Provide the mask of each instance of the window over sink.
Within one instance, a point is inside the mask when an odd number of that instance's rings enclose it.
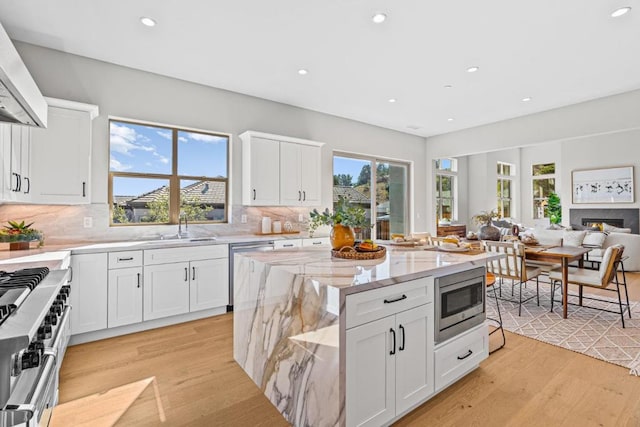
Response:
[[[210,223],[223,223],[228,221],[228,191],[229,147],[230,135],[221,133],[114,119],[109,122],[110,140],[109,195],[111,214],[111,225],[177,224],[181,215],[191,222]]]

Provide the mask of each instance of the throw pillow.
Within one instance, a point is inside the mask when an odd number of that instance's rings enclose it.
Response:
[[[586,231],[573,231],[565,230],[563,233],[563,246],[571,246],[576,247],[581,246],[586,235]]]
[[[602,248],[603,245],[606,238],[606,234],[599,232],[588,232],[584,237],[582,244],[583,247],[594,248]]]
[[[614,227],[612,231],[611,229],[611,232],[620,233],[630,234],[631,233],[631,229],[629,228],[620,228]]]
[[[602,281],[606,273],[607,268],[612,256],[613,248],[615,246],[611,246],[606,249],[601,262],[599,270],[599,277]]]

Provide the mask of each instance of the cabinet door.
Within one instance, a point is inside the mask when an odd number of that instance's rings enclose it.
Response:
[[[250,140],[243,141],[243,204],[248,205],[278,205],[280,201],[279,152],[279,142],[272,140],[256,137],[251,137]]]
[[[396,412],[400,414],[427,398],[434,393],[433,337],[434,331],[433,304],[427,304],[396,314],[396,331],[398,335],[398,351],[396,357]]]
[[[300,145],[292,143],[280,142],[280,204],[287,206],[301,205],[303,196],[301,184],[300,172],[301,168],[300,159]]]
[[[32,181],[30,172],[31,168],[30,162],[31,160],[31,145],[30,136],[31,128],[24,126],[22,126],[20,142],[20,182],[21,180],[20,191],[18,198],[22,201],[31,201],[31,195]]]
[[[386,424],[395,417],[395,354],[397,354],[397,330],[396,334],[395,353],[392,331],[395,327],[395,316],[390,316],[347,330],[346,334],[346,426],[377,426]]]
[[[211,308],[225,306],[229,304],[229,271],[228,258],[193,261],[190,264],[191,271],[190,290],[190,312]]]
[[[145,266],[143,277],[143,320],[150,320],[189,312],[189,263],[187,262],[159,265]]]
[[[300,155],[299,165],[300,169],[300,187],[302,191],[302,198],[301,205],[306,206],[317,206],[321,204],[321,148],[316,146],[299,145]]]
[[[32,200],[39,203],[66,204],[80,204],[91,203],[88,195],[91,147],[91,117],[88,112],[54,107],[48,107],[48,127],[44,129],[33,129],[31,137],[32,143],[32,172],[33,177],[32,188]]]
[[[108,326],[109,328],[142,322],[142,267],[134,267],[128,268],[109,270],[108,277]]]
[[[11,125],[7,124],[0,124],[0,170],[1,174],[0,181],[2,184],[2,190],[0,190],[0,199],[5,200],[9,200],[12,187],[12,176],[10,168],[11,150]]]
[[[107,328],[107,252],[98,254],[89,254],[73,255],[71,259],[72,274],[71,289],[71,300],[72,304],[71,317],[71,331],[73,335]]]

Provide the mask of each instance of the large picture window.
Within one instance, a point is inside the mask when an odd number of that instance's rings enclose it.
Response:
[[[229,135],[126,121],[110,120],[110,146],[109,195],[112,225],[140,224],[176,224],[181,216],[192,222],[228,222],[228,169]]]
[[[457,175],[457,160],[445,158],[445,159],[435,159],[435,169],[436,173],[435,178],[436,214],[438,223],[443,220],[454,223],[457,219],[456,211]]]
[[[555,192],[555,176],[556,170],[555,163],[548,163],[544,164],[533,164],[532,169],[533,199],[533,219],[541,219],[545,217],[545,208],[548,202],[548,198],[551,193]]]

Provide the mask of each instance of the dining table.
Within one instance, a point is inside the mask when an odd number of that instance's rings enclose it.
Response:
[[[567,317],[568,297],[568,277],[569,263],[578,261],[579,267],[583,268],[583,263],[584,255],[592,249],[588,248],[569,246],[525,246],[525,260],[537,261],[541,262],[562,264],[562,281],[563,297],[562,301],[563,311],[563,318],[566,319]]]

